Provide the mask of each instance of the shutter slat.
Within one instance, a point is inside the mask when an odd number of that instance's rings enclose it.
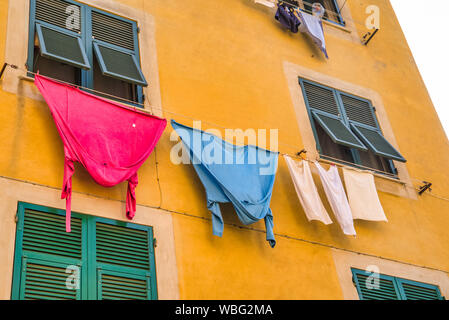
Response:
[[[124,239],[119,239],[121,238],[115,239],[107,238],[107,237],[103,235],[103,236],[97,238],[98,241],[101,242],[102,246],[105,246],[119,248],[123,248],[123,244],[124,242],[129,243],[129,250],[131,251],[135,251],[143,253],[147,253],[147,250],[144,246],[143,248],[141,243],[131,244],[130,242],[134,240],[132,238]],[[144,241],[140,240],[139,242],[146,242],[146,239],[142,240]]]
[[[116,243],[109,241],[103,241],[106,239],[103,239],[99,242],[102,242],[102,246],[106,248],[111,248],[122,249],[123,247],[120,243]],[[136,255],[146,255],[147,250],[140,247],[129,247],[127,251],[130,252],[131,252]]]
[[[136,229],[131,230],[123,229],[122,227],[118,228],[114,226],[106,227],[100,225],[98,226],[97,227],[97,231],[100,233],[107,234],[112,230],[114,230],[115,234],[122,237],[135,239],[136,238],[145,239],[148,237],[147,236],[145,231],[135,230]]]
[[[33,226],[39,227],[35,230],[39,230],[41,223],[45,223],[47,227],[47,229],[51,229],[52,231],[57,233],[61,228],[61,226],[65,226],[65,222],[54,222],[43,219],[35,218],[28,217],[26,222],[25,222],[32,230]],[[80,231],[81,227],[76,225],[72,223],[71,229],[76,232]],[[69,238],[72,235],[68,234]]]

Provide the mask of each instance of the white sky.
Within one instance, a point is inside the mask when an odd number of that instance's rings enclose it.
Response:
[[[440,120],[445,128],[446,134],[449,138],[449,81],[446,79],[449,74],[449,43],[448,30],[446,21],[449,10],[449,0],[434,0],[430,1],[420,0],[390,0],[395,11],[419,69],[439,116]],[[380,18],[380,28],[382,28],[382,12]]]

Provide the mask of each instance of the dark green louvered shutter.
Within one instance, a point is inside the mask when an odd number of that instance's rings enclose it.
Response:
[[[83,269],[82,258],[82,240],[84,233],[82,226],[82,219],[75,216],[72,219],[72,233],[65,233],[65,218],[61,210],[54,210],[42,211],[36,206],[19,204],[18,216],[19,222],[17,233],[13,299],[80,299],[81,293]],[[79,284],[77,289],[74,282],[67,283],[69,276],[72,275],[71,268],[78,268]]]
[[[138,46],[136,42],[136,35],[137,29],[136,25],[128,21],[123,20],[117,17],[114,17],[92,10],[92,32],[94,51],[102,72],[104,75],[138,85],[143,86],[148,86],[147,82],[141,70],[138,55]]]
[[[157,299],[157,291],[152,228],[103,218],[72,213],[71,226],[73,230],[69,233],[65,232],[65,211],[21,202],[18,207],[18,221],[16,237],[12,299],[153,299]],[[79,277],[78,288],[74,281],[74,277]]]
[[[149,276],[143,275],[99,269],[98,272],[98,300],[151,300],[151,292]]]
[[[359,139],[349,128],[342,119],[341,111],[340,111],[335,90],[300,79],[300,83],[302,86],[304,96],[311,115],[335,143],[364,151],[368,150]]]
[[[48,260],[42,260],[23,257],[22,262],[21,283],[19,300],[77,300],[81,299],[81,293],[79,288],[72,287],[68,287],[66,283],[68,276],[67,271],[67,264]]]
[[[81,68],[90,69],[90,66],[80,37],[64,31],[60,30],[48,25],[42,25],[39,23],[36,24],[36,30],[40,45],[40,49],[42,56],[61,62]]]
[[[441,294],[438,286],[390,276],[381,274],[373,275],[372,274],[362,270],[352,268],[353,280],[361,300],[442,300],[444,299]],[[371,280],[370,276],[379,278],[379,286],[377,287],[372,285],[376,283]]]
[[[94,39],[117,46],[118,47],[126,49],[130,51],[135,51],[134,36],[134,28],[133,24],[127,21],[106,15],[97,11],[92,11],[92,35]]]
[[[348,147],[355,148],[362,150],[368,150],[363,144],[345,125],[339,118],[335,118],[327,115],[322,114],[312,111],[312,115],[318,123],[331,138],[334,142]]]
[[[377,155],[383,157],[404,162],[406,161],[404,157],[385,139],[378,125],[374,111],[374,109],[369,101],[367,100],[352,96],[344,93],[338,92],[341,101],[352,130],[361,140],[361,141]]]
[[[329,88],[323,87],[323,86],[306,81],[301,81],[306,100],[308,104],[309,108],[327,113],[336,116],[340,116],[340,111],[337,103],[335,94],[333,90]]]
[[[405,300],[444,300],[439,289],[437,286],[419,282],[403,279],[397,278],[398,285],[401,287],[401,292]]]
[[[352,269],[353,275],[353,281],[357,288],[358,293],[361,300],[399,300],[401,299],[399,291],[393,277],[379,275],[379,287],[372,286],[373,282],[369,278],[371,274],[361,270],[356,269]]]
[[[39,42],[41,54],[43,56],[66,64],[85,69],[91,69],[83,43],[81,33],[81,8],[77,5],[61,0],[36,0],[35,5],[35,29]],[[73,20],[71,17],[77,17]]]
[[[157,295],[155,277],[155,266],[153,246],[153,236],[151,227],[146,227],[138,226],[123,222],[113,222],[98,218],[95,223],[96,231],[96,244],[95,248],[98,280],[98,299],[141,299],[146,300],[157,299]]]

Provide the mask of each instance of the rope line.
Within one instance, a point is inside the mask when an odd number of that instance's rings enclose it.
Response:
[[[396,179],[399,183],[406,184],[399,180],[396,175],[376,169],[339,159],[324,155],[320,158],[314,159],[308,159],[298,155],[299,154],[294,154],[270,150],[267,151],[276,152],[282,155],[288,156],[295,159],[307,161],[313,164],[315,161],[332,164],[342,168],[349,166],[354,167],[391,178],[392,179]],[[45,76],[46,78],[74,87],[87,90],[101,95],[110,97],[116,100],[120,100],[125,101],[131,104],[138,105],[151,108],[153,110],[158,110],[162,112],[162,115],[165,112],[173,115],[186,118],[194,121],[198,120],[197,118],[168,110],[164,108],[160,108],[153,106],[150,104],[139,103],[134,101],[98,91],[94,89],[77,85],[51,77]],[[6,65],[16,70],[18,70],[35,75],[38,74],[37,73],[6,63]],[[226,127],[209,121],[199,120],[204,123],[224,129],[229,129]],[[149,110],[126,105],[129,107],[137,111],[147,113],[153,115],[153,113],[148,111]],[[427,194],[444,201],[449,201],[448,197],[434,195],[430,191]],[[298,150],[298,146],[296,146],[278,141],[279,145],[283,145],[293,149]],[[410,178],[410,179],[423,184],[426,180],[414,178]],[[223,140],[233,144],[235,143],[222,138]],[[161,193],[161,200],[162,198],[162,190]],[[145,101],[148,101],[147,97]],[[341,164],[343,163],[348,165]]]

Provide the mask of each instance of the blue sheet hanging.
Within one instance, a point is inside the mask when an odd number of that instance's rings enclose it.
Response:
[[[273,231],[273,219],[270,204],[277,166],[278,154],[252,145],[238,146],[229,143],[209,133],[182,125],[172,120],[171,124],[180,137],[189,153],[190,158],[197,173],[205,188],[207,199],[207,205],[212,214],[213,235],[222,236],[224,225],[219,203],[232,203],[241,222],[246,225],[254,223],[261,219],[265,220],[266,238],[272,247],[276,246]]]

